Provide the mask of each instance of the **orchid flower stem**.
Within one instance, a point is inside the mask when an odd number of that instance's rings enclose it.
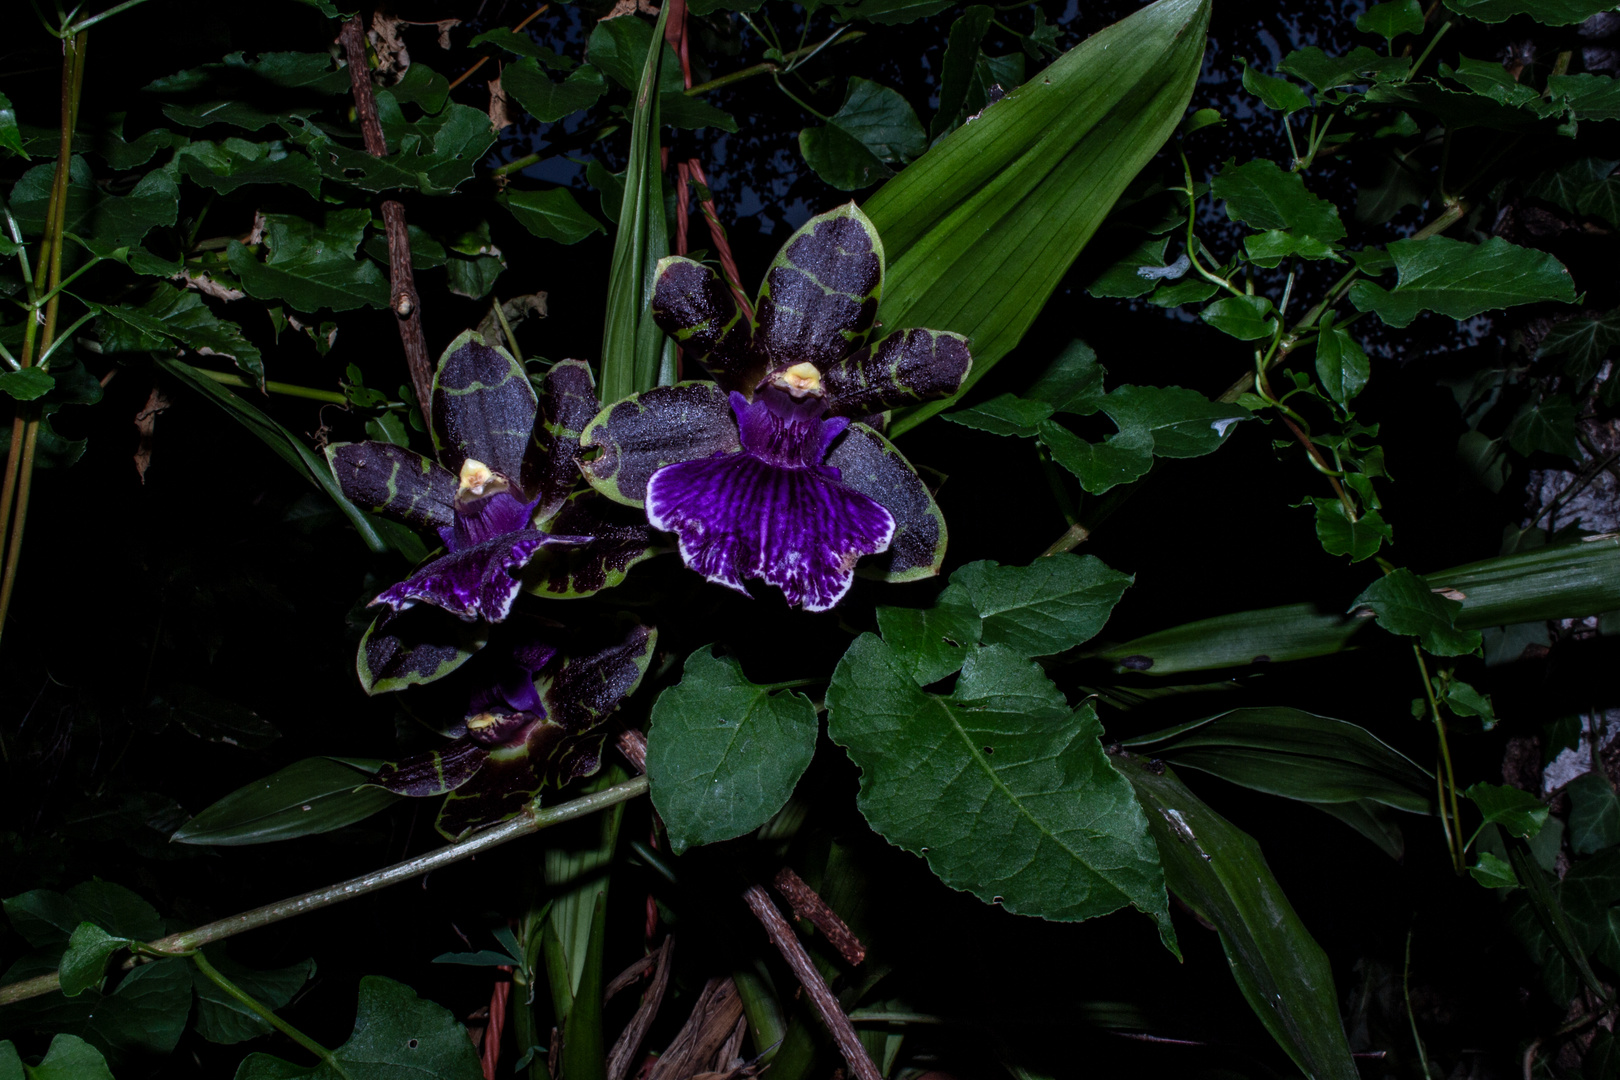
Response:
[[[1185,185],[1185,193],[1188,199],[1188,213],[1186,253],[1192,268],[1205,279],[1221,286],[1234,295],[1243,295],[1243,291],[1234,286],[1229,279],[1222,277],[1207,269],[1203,266],[1197,255],[1198,244],[1195,232],[1196,220],[1196,202],[1194,185],[1189,161],[1184,152],[1181,156],[1184,171]]]
[[[351,899],[412,879],[554,825],[584,817],[646,794],[648,787],[647,777],[640,776],[555,806],[541,807],[532,802],[523,814],[513,820],[472,834],[463,841],[361,876],[163,938],[148,945],[149,949],[172,952],[198,949],[204,945]],[[59,990],[59,975],[53,973],[0,987],[0,1007]]]
[[[348,1074],[332,1052],[278,1016],[268,1007],[235,985],[209,962],[202,950],[198,949],[190,954],[190,958],[201,973],[227,995],[274,1028],[314,1055],[341,1076],[347,1078]]]
[[[92,26],[108,18],[146,2],[146,0],[125,0],[125,2],[116,5],[100,14],[90,17],[67,28],[63,33],[64,37],[78,34],[83,32]]]
[[[82,89],[87,36],[82,30],[63,40],[63,67],[61,85],[62,124],[58,158],[48,206],[45,237],[36,274],[35,292],[43,285],[38,274],[46,273],[43,283],[48,286],[43,322],[36,345],[47,355],[54,343],[60,296],[62,253],[74,134]],[[0,636],[3,632],[15,587],[31,492],[31,483],[42,413],[38,405],[20,405],[14,420],[4,482],[0,486],[0,541],[6,541],[4,565],[0,573]],[[31,367],[34,357],[34,330],[39,321],[32,312],[27,320],[21,367]]]
[[[785,55],[786,66],[773,61],[764,61],[687,88],[683,91],[686,96],[698,96],[748,78],[763,74],[772,74],[793,70],[807,62],[823,49],[835,44],[841,45],[850,43],[866,36],[864,31],[841,31],[819,43],[801,48]]]
[[[1403,995],[1409,1022],[1425,1080],[1432,1080],[1428,1059],[1424,1045],[1418,1031],[1415,1015],[1411,1006],[1409,983],[1411,960],[1411,949],[1413,933],[1410,929],[1406,941],[1402,983]]]
[[[1454,773],[1445,726],[1420,645],[1414,641],[1413,649],[1432,719],[1436,729],[1442,772],[1437,778],[1440,803],[1439,810],[1454,868],[1459,875],[1465,871],[1466,853],[1463,844]]]
[[[1418,71],[1438,43],[1446,34],[1452,26],[1452,21],[1447,21],[1440,26],[1423,50],[1415,60],[1404,81],[1409,81]]]
[[[262,388],[269,393],[324,402],[329,404],[346,405],[348,400],[342,393],[273,381],[266,381]],[[260,389],[259,385],[239,375],[232,373],[196,368],[197,373],[221,384],[251,389]],[[403,403],[388,403],[396,406]]]
[[[772,77],[778,89],[793,102],[809,113],[825,123],[831,123],[830,118],[812,107],[786,88],[781,79],[779,74],[773,72]]]

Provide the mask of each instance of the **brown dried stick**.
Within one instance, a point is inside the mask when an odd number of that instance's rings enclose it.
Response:
[[[670,958],[673,944],[673,935],[666,937],[658,951],[648,958],[655,961],[656,967],[652,983],[632,1019],[613,1044],[607,1059],[606,1075],[609,1080],[624,1080],[634,1063],[635,1057],[660,1008],[671,974]]]
[[[856,936],[831,907],[789,867],[783,867],[772,882],[774,888],[788,903],[796,915],[809,921],[823,934],[849,965],[859,965],[864,961],[865,948]]]
[[[850,1021],[789,925],[764,889],[757,884],[747,887],[742,897],[765,928],[766,933],[785,959],[811,1000],[857,1080],[882,1080],[881,1074],[862,1045]]]
[[[381,206],[389,252],[391,293],[390,303],[397,317],[410,376],[424,420],[431,422],[432,367],[421,322],[419,300],[415,288],[407,226],[403,204],[395,200],[385,200]],[[366,54],[365,29],[357,14],[342,26],[340,41],[346,55],[357,114],[367,152],[377,158],[388,156],[371,82]]]

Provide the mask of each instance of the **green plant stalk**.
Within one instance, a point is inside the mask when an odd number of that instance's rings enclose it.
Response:
[[[83,77],[83,58],[88,38],[82,30],[65,42],[62,84],[62,128],[58,159],[47,215],[47,231],[41,254],[42,264],[48,255],[48,270],[42,265],[48,288],[43,327],[37,344],[47,353],[54,341],[59,306],[65,207],[69,183],[73,135],[76,128]],[[30,497],[37,441],[42,412],[38,404],[19,408],[13,427],[5,480],[0,490],[7,511],[0,511],[0,540],[11,530],[3,570],[0,574],[0,636],[3,632],[15,586]],[[21,367],[29,367],[33,359],[26,338]],[[29,315],[29,330],[34,325],[37,306]]]
[[[342,393],[273,381],[266,381],[261,388],[270,393],[340,405],[348,405],[347,399]],[[233,373],[223,372],[200,368],[194,368],[197,372],[215,382],[236,387],[258,390],[261,386]]]
[[[778,73],[796,68],[801,58],[807,61],[824,48],[834,45],[847,44],[865,36],[864,30],[845,33],[839,31],[844,35],[836,34],[818,44],[803,47],[786,54],[787,67],[772,61],[767,61],[723,75],[709,81],[685,89],[684,94],[688,96],[699,96],[758,75]]]
[[[190,958],[201,973],[224,992],[260,1018],[318,1058],[342,1077],[349,1078],[348,1074],[332,1052],[278,1016],[265,1005],[235,985],[209,962],[200,948],[191,954]]]
[[[1425,1080],[1433,1080],[1424,1044],[1418,1032],[1415,1016],[1411,1007],[1409,985],[1412,933],[1410,929],[1406,942],[1402,984],[1404,1001],[1412,1034],[1418,1053]]]
[[[1439,811],[1455,871],[1460,875],[1466,868],[1466,854],[1461,834],[1461,825],[1456,793],[1456,784],[1444,721],[1442,717],[1420,646],[1414,641],[1413,648],[1432,718],[1435,725],[1440,755],[1443,768],[1437,771],[1436,781],[1439,789]],[[1449,801],[1449,822],[1447,811]]]
[[[185,952],[219,940],[339,903],[422,875],[551,826],[600,812],[647,793],[647,777],[640,776],[552,807],[543,808],[534,802],[516,819],[476,833],[466,840],[361,876],[150,942],[145,948],[165,952]],[[58,973],[54,973],[0,987],[0,1007],[59,990]]]

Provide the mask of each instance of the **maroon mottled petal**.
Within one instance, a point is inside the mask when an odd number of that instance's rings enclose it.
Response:
[[[537,396],[523,368],[506,350],[488,347],[475,332],[469,331],[456,339],[442,357],[434,379],[432,395],[432,434],[442,465],[458,475],[465,459],[477,460],[516,484],[523,482],[525,457],[529,453],[538,407]]]
[[[954,333],[915,329],[891,335],[871,350],[863,350],[825,369],[822,376],[830,413],[858,418],[906,405],[950,396],[958,390],[972,366],[966,338]]]
[[[441,795],[465,785],[484,765],[489,751],[471,742],[462,740],[451,744],[444,749],[417,754],[396,763],[385,763],[371,782],[398,794],[411,797],[428,797]]]

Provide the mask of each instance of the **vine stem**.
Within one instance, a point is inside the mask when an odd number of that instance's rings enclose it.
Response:
[[[474,834],[466,840],[361,876],[223,919],[149,943],[145,948],[163,952],[186,952],[228,937],[349,900],[422,875],[554,825],[580,818],[645,794],[649,788],[646,776],[641,776],[547,809],[531,804],[519,818]],[[0,987],[0,1007],[59,990],[59,974],[54,973]]]
[[[278,1016],[261,1002],[235,985],[209,962],[200,949],[191,954],[190,958],[202,974],[228,995],[280,1032],[314,1055],[347,1080],[349,1075],[331,1051]]]
[[[249,380],[237,374],[196,367],[197,373],[217,383],[249,389],[262,390],[268,393],[300,398],[338,405],[347,405],[347,399],[342,393],[275,381],[267,381],[261,384]]]
[[[1456,795],[1455,779],[1445,726],[1422,653],[1420,645],[1414,641],[1413,648],[1432,718],[1436,728],[1438,744],[1443,770],[1436,780],[1439,787],[1440,815],[1456,873],[1461,874],[1466,866],[1466,851],[1462,840],[1460,817]],[[1447,807],[1449,801],[1449,822]]]
[[[62,252],[73,143],[82,89],[87,32],[81,31],[63,40],[63,66],[61,90],[62,125],[58,159],[47,212],[46,228],[34,284],[35,295],[47,289],[43,323],[37,341],[33,335],[38,321],[38,298],[30,304],[20,368],[32,367],[35,345],[46,354],[54,342],[60,299]],[[0,543],[10,534],[0,579],[0,633],[2,635],[16,581],[30,497],[39,429],[43,413],[38,405],[20,405],[14,419],[4,481],[0,486]]]

